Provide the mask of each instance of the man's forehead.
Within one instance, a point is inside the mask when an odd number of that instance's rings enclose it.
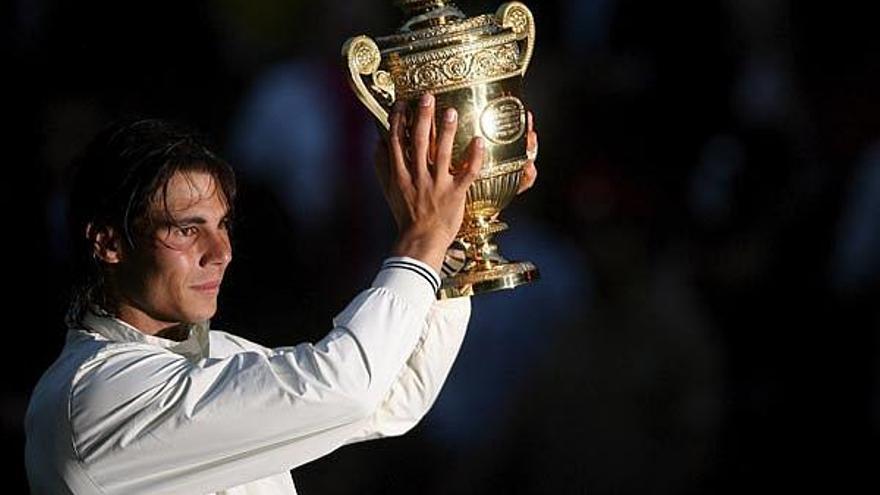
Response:
[[[160,190],[160,194],[153,206],[161,212],[175,214],[203,210],[218,211],[225,215],[229,208],[223,192],[216,179],[210,174],[203,172],[177,172],[169,180],[164,190]],[[161,196],[164,191],[164,198]]]

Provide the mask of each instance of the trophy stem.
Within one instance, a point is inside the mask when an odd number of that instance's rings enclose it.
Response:
[[[508,262],[499,254],[497,245],[493,241],[495,235],[510,228],[506,223],[500,221],[496,218],[477,216],[467,223],[461,234],[462,244],[466,246],[465,252],[469,263],[465,265],[465,270],[491,270],[497,265]]]
[[[495,235],[508,229],[508,225],[498,220],[497,215],[489,217],[479,215],[468,219],[460,232],[457,242],[464,247],[464,264],[458,273],[443,279],[439,295],[441,299],[473,295],[505,289],[510,289],[533,281],[539,278],[539,271],[531,262],[512,262],[505,259],[499,252],[498,247],[494,240]]]

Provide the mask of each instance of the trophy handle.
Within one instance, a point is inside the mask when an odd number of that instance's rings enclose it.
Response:
[[[535,48],[535,19],[530,9],[520,2],[509,2],[502,5],[495,14],[499,24],[514,31],[518,40],[525,40],[525,48],[519,58],[519,64],[524,77],[532,59],[532,52]]]
[[[530,63],[534,47],[536,34],[534,18],[530,10],[522,2],[509,2],[500,6],[496,13],[496,17],[501,25],[506,28],[511,28],[516,35],[518,40],[525,40],[525,49],[522,51],[519,63],[521,70],[521,75],[524,76]]]
[[[342,49],[342,55],[350,72],[349,82],[358,98],[385,128],[386,130],[391,129],[386,108],[391,106],[395,100],[395,87],[389,72],[382,70],[378,70],[381,60],[381,53],[375,42],[367,36],[357,36],[346,41]],[[369,89],[365,83],[364,77],[371,77],[371,84]],[[382,105],[377,97],[381,99],[386,105]]]

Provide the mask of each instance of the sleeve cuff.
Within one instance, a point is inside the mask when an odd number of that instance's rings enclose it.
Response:
[[[385,287],[399,292],[403,294],[426,294],[435,299],[441,283],[440,275],[429,265],[419,260],[408,257],[390,257],[385,259],[379,272],[373,282],[372,287]]]

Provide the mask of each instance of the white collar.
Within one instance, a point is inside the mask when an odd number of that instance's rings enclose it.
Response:
[[[107,315],[100,315],[93,311],[88,311],[84,317],[82,323],[84,330],[95,333],[108,340],[116,342],[133,342],[144,343],[157,346],[182,355],[192,360],[196,360],[208,356],[209,330],[209,321],[190,324],[188,338],[182,341],[177,341],[146,334],[142,332],[135,327],[117,318]]]

